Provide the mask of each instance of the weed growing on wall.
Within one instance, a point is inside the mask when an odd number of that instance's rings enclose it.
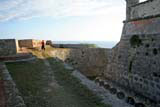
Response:
[[[131,47],[135,48],[140,46],[142,44],[142,40],[140,39],[138,35],[133,35],[130,40]]]

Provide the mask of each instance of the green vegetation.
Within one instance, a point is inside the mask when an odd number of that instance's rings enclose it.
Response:
[[[82,45],[84,45],[89,48],[100,48],[95,44],[88,44],[82,43]]]
[[[42,89],[45,85],[46,81],[43,77],[44,73],[45,67],[42,60],[38,59],[36,61],[30,62],[26,62],[8,63],[6,64],[8,69],[10,72],[13,78],[16,83],[18,88],[22,95],[28,107],[33,106],[31,107],[35,107],[38,105],[36,104],[43,105],[44,105],[48,102],[44,100],[44,93]]]
[[[50,47],[46,47],[46,51],[41,52],[37,49],[33,50],[30,50],[36,57],[37,55],[37,59],[33,61],[26,62],[6,63],[8,69],[17,85],[18,88],[21,93],[24,100],[27,105],[27,107],[111,107],[108,105],[104,105],[106,104],[101,103],[101,99],[92,93],[88,88],[81,84],[79,80],[71,75],[71,71],[66,70],[61,62],[58,62],[54,59],[50,57],[49,52],[54,49]],[[54,66],[48,67],[44,62],[44,60],[49,61],[50,65]],[[55,80],[53,82],[53,76]],[[42,58],[45,57],[46,59]]]
[[[130,40],[130,44],[132,48],[129,50],[131,50],[130,55],[129,70],[128,72],[131,73],[132,69],[132,66],[134,61],[136,57],[136,52],[137,54],[136,48],[140,46],[141,44],[142,46],[142,41],[139,37],[138,35],[133,35]],[[148,47],[149,47],[149,45],[145,46]]]
[[[90,48],[97,48],[99,47],[95,44],[85,44]]]
[[[85,107],[111,107],[108,105],[104,105],[106,104],[101,103],[101,99],[94,94],[86,87],[79,82],[81,81],[71,75],[72,72],[66,71],[66,70],[63,65],[63,64],[57,62],[52,59],[49,59],[49,61],[52,65],[56,65],[57,66],[52,66],[53,69],[56,69],[55,74],[54,74],[56,78],[56,79],[60,85],[64,87],[65,90],[69,93],[71,93],[75,95],[79,96],[79,100],[84,103],[85,103]]]
[[[140,47],[138,46],[142,45],[142,40],[138,37],[140,36],[134,35],[133,35],[130,40],[130,42],[131,46],[135,48],[136,47]]]

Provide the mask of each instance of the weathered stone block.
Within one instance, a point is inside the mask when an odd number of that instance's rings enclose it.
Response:
[[[0,39],[0,56],[6,56],[15,55],[17,52],[18,47],[16,43],[16,40],[14,39]]]

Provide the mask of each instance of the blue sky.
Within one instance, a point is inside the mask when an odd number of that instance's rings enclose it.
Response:
[[[123,25],[122,21],[125,20],[125,0],[0,0],[0,39],[6,38],[27,39],[27,38],[40,39],[50,39],[56,41],[61,41],[65,40],[72,41],[78,40],[95,41],[119,41],[121,34]]]

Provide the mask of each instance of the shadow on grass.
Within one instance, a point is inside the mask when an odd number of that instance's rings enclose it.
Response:
[[[65,91],[66,89],[69,93],[73,93],[78,96],[79,96],[79,98],[83,100],[87,105],[88,103],[88,107],[109,107],[109,105],[106,105],[100,102],[103,100],[101,98],[97,96],[85,86],[80,83],[82,82],[71,74],[74,71],[67,71],[64,67],[63,63],[60,63],[55,60],[51,59],[53,58],[48,58],[48,62],[49,61],[51,65],[55,65],[57,66],[52,66],[53,69],[56,69],[55,74],[54,72],[55,76],[55,77],[59,84],[65,88]]]

